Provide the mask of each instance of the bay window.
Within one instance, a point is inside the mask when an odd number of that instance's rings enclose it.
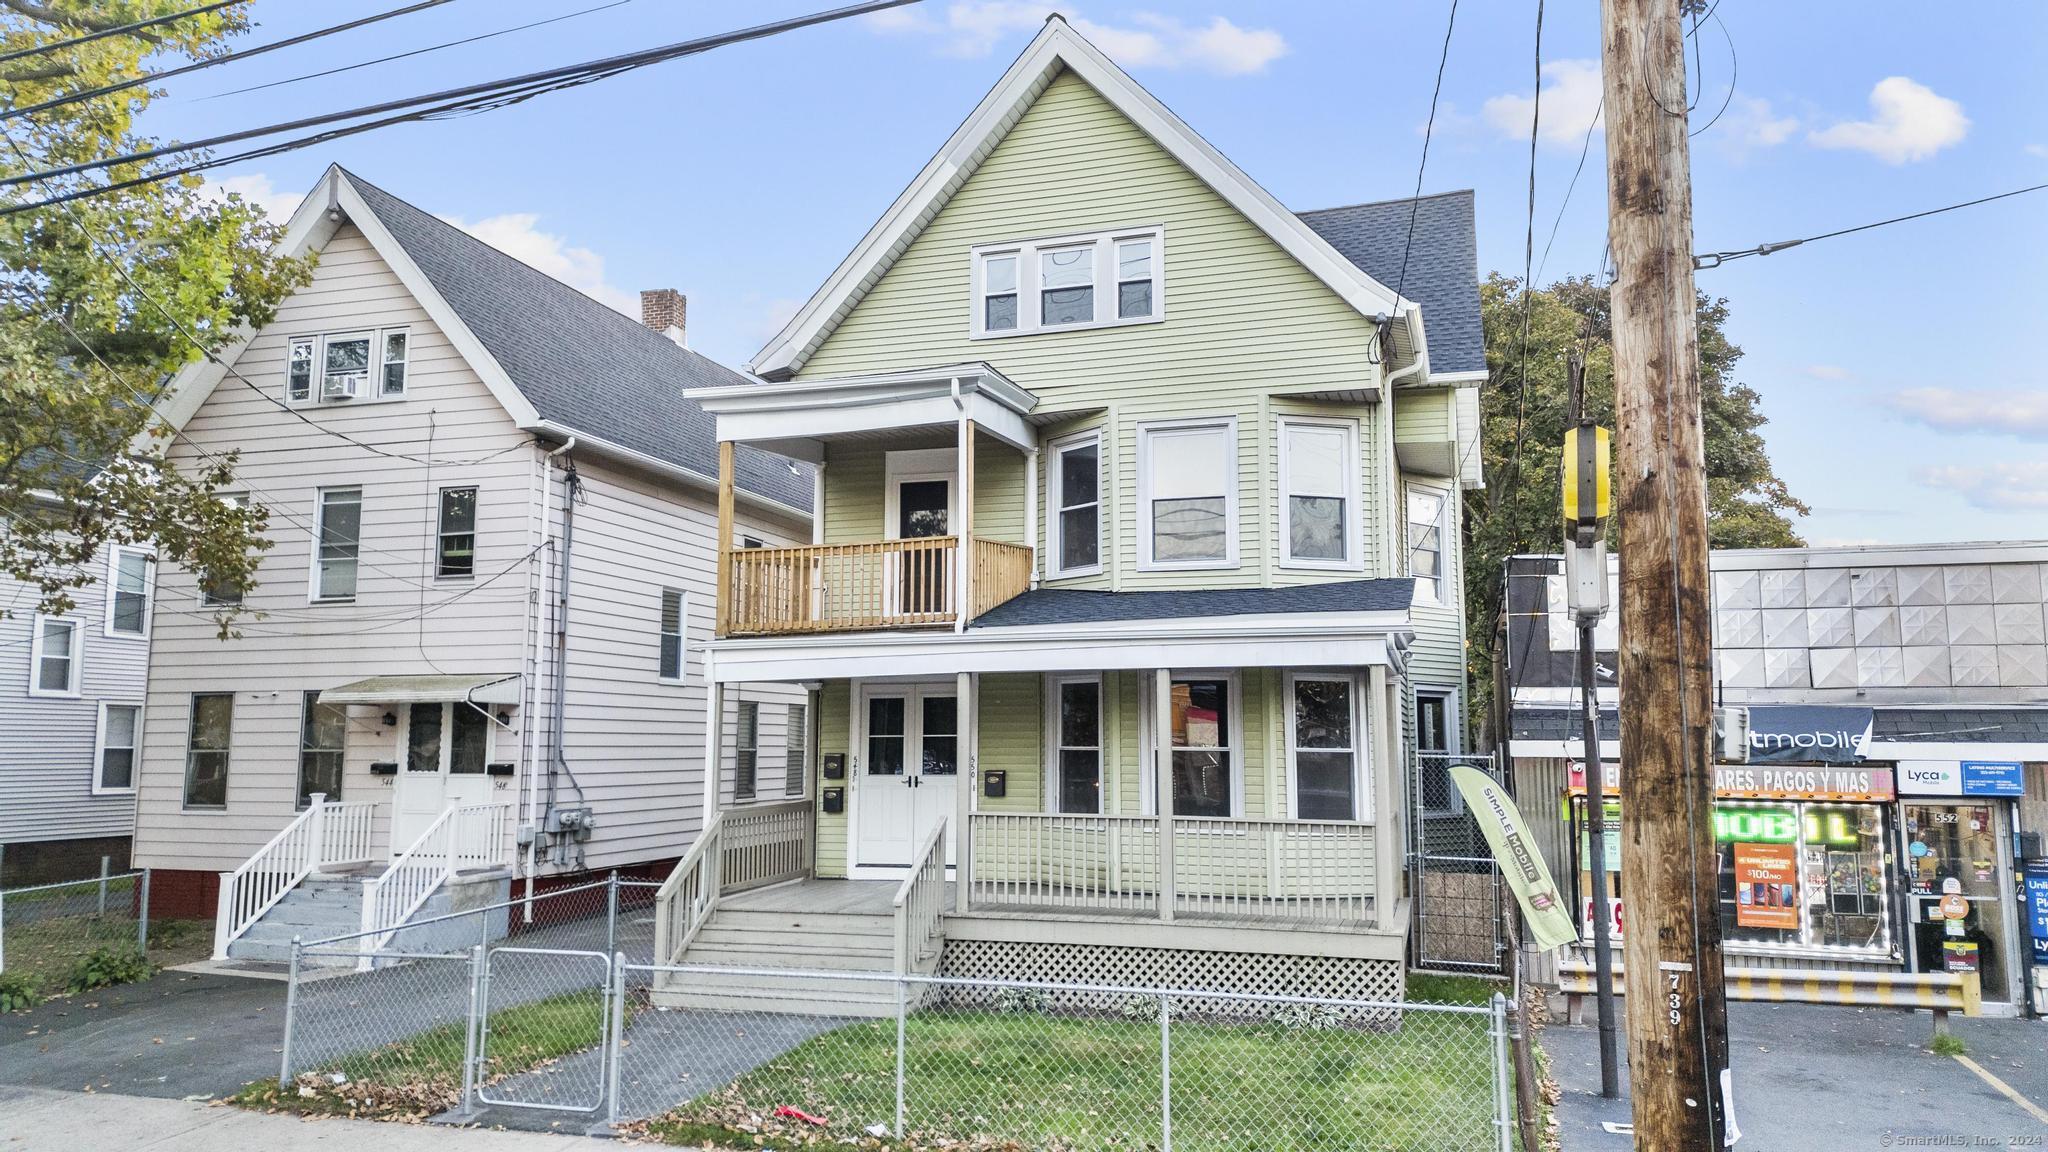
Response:
[[[1100,327],[1163,320],[1163,229],[1155,226],[978,246],[973,250],[971,274],[973,284],[970,334],[975,337],[1010,336],[1058,329]]]
[[[1100,568],[1100,435],[1092,432],[1054,445],[1051,474],[1054,487],[1051,502],[1054,511],[1051,542],[1052,576],[1067,576],[1093,571]]]
[[[1286,563],[1320,567],[1352,567],[1357,565],[1354,522],[1359,472],[1356,462],[1356,424],[1286,419],[1280,425],[1281,500],[1283,553]]]
[[[1234,419],[1208,422],[1139,426],[1141,568],[1230,567],[1236,559],[1236,495],[1237,485],[1236,432]]]

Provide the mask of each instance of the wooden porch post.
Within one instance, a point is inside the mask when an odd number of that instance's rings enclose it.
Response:
[[[954,833],[955,873],[955,911],[964,916],[970,909],[970,891],[973,880],[971,817],[980,781],[978,763],[980,726],[978,713],[979,673],[956,673],[957,714],[959,719],[964,755],[960,778],[956,779],[956,808]]]
[[[958,472],[958,524],[954,526],[957,543],[954,559],[955,567],[955,633],[965,632],[972,610],[974,554],[973,542],[975,421],[963,415],[958,424],[957,468]]]
[[[717,537],[716,542],[715,635],[722,638],[727,635],[731,616],[733,591],[730,578],[731,573],[734,512],[734,443],[722,439],[718,445]]]
[[[1403,814],[1398,809],[1397,773],[1402,770],[1394,737],[1399,715],[1386,664],[1372,664],[1368,674],[1374,758],[1372,777],[1373,798],[1374,906],[1374,924],[1386,924],[1398,893],[1399,835]]]
[[[1172,921],[1176,887],[1175,878],[1173,824],[1172,723],[1171,671],[1162,667],[1154,672],[1154,706],[1152,710],[1154,723],[1156,812],[1158,816],[1159,918],[1163,921]]]

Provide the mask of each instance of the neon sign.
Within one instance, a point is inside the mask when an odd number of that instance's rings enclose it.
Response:
[[[1781,808],[1746,808],[1717,805],[1713,813],[1716,842],[1735,842],[1789,844],[1798,842],[1801,822],[1794,811]],[[1810,844],[1850,847],[1860,846],[1861,838],[1848,813],[1841,810],[1809,810],[1804,813],[1803,828],[1805,841]]]

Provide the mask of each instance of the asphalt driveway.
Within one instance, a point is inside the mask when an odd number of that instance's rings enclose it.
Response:
[[[142,982],[75,997],[52,999],[26,1013],[0,1015],[0,1084],[176,1098],[210,1098],[232,1093],[249,1081],[278,1074],[286,988],[282,981],[166,971]]]

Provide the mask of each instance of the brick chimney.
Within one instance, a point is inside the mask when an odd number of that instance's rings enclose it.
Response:
[[[663,334],[680,346],[685,346],[687,298],[675,289],[643,290],[640,294],[641,319],[645,326]]]

